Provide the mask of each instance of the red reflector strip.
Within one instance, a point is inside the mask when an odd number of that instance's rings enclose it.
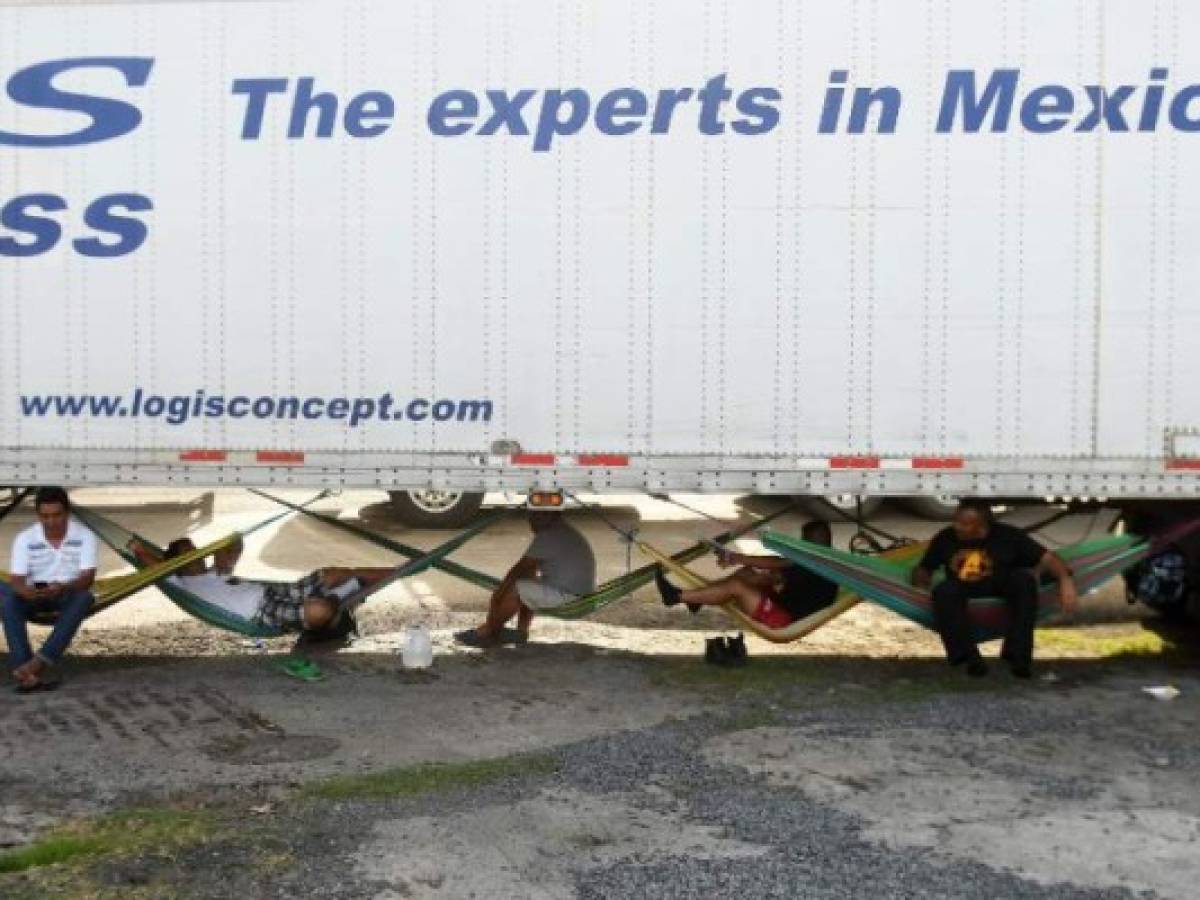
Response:
[[[946,470],[962,470],[965,466],[965,460],[961,458],[913,458],[912,463],[912,469],[929,470],[937,469]]]
[[[1200,459],[1177,459],[1168,461],[1167,466],[1168,470],[1175,471],[1195,471],[1200,472]]]
[[[628,467],[630,462],[628,455],[616,454],[583,454],[578,457],[578,463],[581,466],[596,467]]]
[[[518,466],[554,466],[556,461],[556,456],[552,454],[522,453],[511,456],[511,464]]]
[[[829,460],[830,469],[876,469],[880,468],[881,461],[879,457],[834,457]]]
[[[300,465],[304,464],[305,458],[305,454],[301,452],[279,451],[259,451],[256,455],[256,461],[261,464],[282,465]]]
[[[182,462],[225,462],[227,459],[227,453],[223,451],[209,450],[195,450],[179,453],[179,460]]]

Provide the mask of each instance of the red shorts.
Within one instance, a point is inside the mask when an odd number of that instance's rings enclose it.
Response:
[[[752,616],[754,620],[772,629],[782,629],[792,624],[793,620],[790,614],[779,604],[777,596],[772,593],[765,593],[762,597]]]

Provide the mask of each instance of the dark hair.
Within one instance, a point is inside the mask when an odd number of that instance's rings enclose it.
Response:
[[[804,539],[808,540],[812,537],[818,535],[827,540],[832,540],[832,533],[830,523],[823,519],[814,519],[807,522],[802,526],[801,535]]]
[[[352,610],[344,605],[334,602],[336,609],[334,617],[325,626],[315,629],[304,629],[300,638],[306,643],[348,642],[358,635],[358,629],[357,622]]]
[[[51,504],[58,504],[63,506],[64,510],[69,511],[71,507],[69,498],[67,493],[63,488],[55,486],[40,487],[35,496],[35,508],[39,508],[44,505]]]
[[[179,538],[169,543],[166,549],[165,555],[165,559],[173,559],[184,555],[195,549],[194,543],[188,538]]]
[[[962,498],[958,504],[959,511],[972,511],[977,513],[986,523],[991,524],[994,522],[994,515],[991,504],[986,500],[978,498]]]

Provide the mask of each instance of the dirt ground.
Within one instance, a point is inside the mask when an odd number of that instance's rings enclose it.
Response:
[[[1200,674],[1195,663],[1200,634],[1161,629],[1111,587],[1087,599],[1080,621],[1040,634],[1038,680],[1020,685],[1000,670],[978,685],[945,670],[936,638],[865,604],[799,644],[779,648],[751,639],[751,666],[732,672],[702,664],[703,638],[727,627],[720,614],[665,610],[647,590],[583,623],[537,622],[531,645],[488,653],[456,649],[450,633],[479,619],[486,593],[436,573],[390,587],[362,616],[363,638],[349,648],[316,657],[327,678],[316,685],[293,681],[277,670],[288,643],[256,644],[191,622],[153,590],[92,619],[78,637],[60,692],[31,697],[0,693],[0,868],[0,896],[794,896],[800,882],[811,896],[855,896],[865,887],[889,896],[1187,896],[1200,871],[1200,807],[1193,784],[1200,773]],[[270,504],[243,493],[92,491],[76,498],[160,542],[186,532],[204,540],[270,515]],[[323,564],[389,564],[391,555],[297,516],[252,537],[241,570],[248,576],[288,578]],[[671,551],[720,529],[709,519],[647,498],[610,498],[606,516]],[[516,516],[471,543],[454,558],[498,574],[519,554],[528,530]],[[332,497],[320,506],[424,548],[446,536],[407,530],[391,520],[377,493]],[[571,513],[597,550],[603,578],[640,564],[593,512]],[[405,671],[398,653],[406,625],[421,622],[434,629],[436,661],[429,671]],[[770,501],[708,496],[686,501],[724,521]],[[1051,547],[1105,529],[1106,521],[1075,516],[1044,535]],[[924,538],[935,526],[895,514],[878,523],[888,531]],[[1141,689],[1169,684],[1182,692],[1174,701],[1156,701]],[[0,525],[0,546],[29,518],[16,515]],[[803,519],[792,514],[778,526],[793,531]]]

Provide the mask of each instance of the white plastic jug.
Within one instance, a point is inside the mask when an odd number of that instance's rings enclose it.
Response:
[[[405,640],[402,650],[402,663],[405,668],[414,669],[422,669],[432,667],[433,655],[431,636],[429,629],[424,624],[407,627]]]

